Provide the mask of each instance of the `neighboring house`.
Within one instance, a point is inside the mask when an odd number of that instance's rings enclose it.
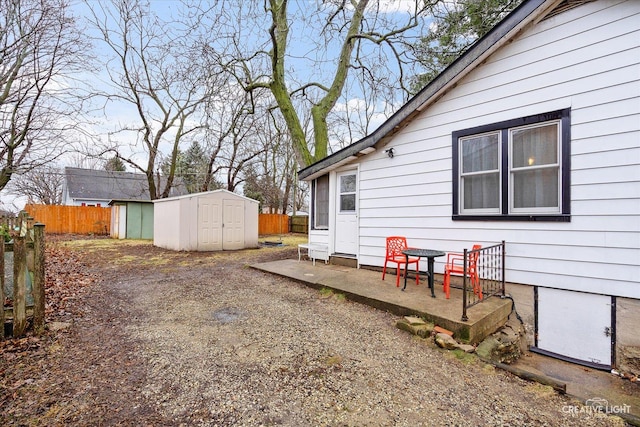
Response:
[[[151,200],[149,193],[146,175],[127,172],[120,172],[66,167],[65,172],[65,179],[63,193],[63,204],[77,206],[100,206],[107,207],[112,200],[145,201]],[[171,191],[170,197],[183,195],[187,193],[182,181],[178,178],[177,183]]]
[[[328,245],[330,255],[356,258],[358,266],[383,266],[386,235],[406,235],[410,246],[460,252],[476,243],[487,245],[506,240],[506,286],[527,326],[529,343],[535,351],[605,369],[613,367],[640,373],[640,188],[640,1],[533,0],[524,2],[373,133],[299,172],[300,179],[312,182],[309,241]],[[442,257],[436,260],[436,273],[443,273]]]

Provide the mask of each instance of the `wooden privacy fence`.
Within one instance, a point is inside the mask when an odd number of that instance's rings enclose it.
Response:
[[[38,205],[27,204],[24,209],[36,221],[46,225],[48,233],[53,234],[73,233],[74,234],[86,234],[109,235],[110,231],[111,213],[111,208],[87,206]]]
[[[291,216],[290,227],[290,231],[294,233],[304,233],[304,234],[308,233],[308,227],[309,215],[295,215]]]
[[[33,321],[32,326],[37,335],[44,331],[45,321],[45,259],[44,224],[33,224],[33,220],[24,211],[16,218],[2,218],[0,225],[3,231],[3,240],[0,246],[0,300],[3,306],[0,312],[0,339],[5,337],[5,324],[8,319],[12,321],[12,334],[14,338],[22,336],[27,328],[27,319],[31,313]],[[6,267],[12,264],[12,271],[5,271]],[[6,242],[5,235],[12,240]]]
[[[27,204],[24,210],[36,221],[46,225],[47,233],[54,234],[72,233],[77,234],[86,234],[109,235],[111,222],[111,208],[84,206],[40,205]],[[291,217],[285,214],[259,214],[258,227],[258,235],[283,234],[291,232],[302,233],[308,233],[308,216],[295,216]]]
[[[258,235],[280,234],[289,233],[289,216],[285,214],[259,214],[258,223]]]

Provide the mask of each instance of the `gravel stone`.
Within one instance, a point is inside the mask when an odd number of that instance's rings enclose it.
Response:
[[[623,426],[620,418],[586,413],[568,414],[562,408],[579,403],[499,370],[489,369],[476,358],[460,360],[432,342],[396,328],[397,316],[334,296],[329,297],[300,283],[246,267],[276,257],[298,258],[295,247],[287,250],[267,249],[212,254],[174,253],[140,243],[108,251],[85,251],[86,262],[100,279],[85,299],[87,313],[70,328],[76,334],[58,344],[67,349],[71,344],[84,346],[83,355],[73,360],[86,377],[65,385],[77,406],[64,408],[78,420],[74,425],[295,426]],[[108,358],[96,356],[107,348]],[[81,391],[79,386],[96,388]],[[89,393],[93,400],[81,398]]]

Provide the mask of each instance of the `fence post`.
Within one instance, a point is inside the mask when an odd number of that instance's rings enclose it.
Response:
[[[0,308],[1,306],[0,315],[0,339],[5,339],[5,311],[4,306],[5,296],[4,292],[5,278],[5,264],[4,260],[5,252],[5,243],[4,236],[0,236]]]
[[[13,338],[18,337],[22,335],[26,328],[26,252],[25,237],[19,236],[14,236],[13,253],[14,260],[13,289]]]
[[[33,326],[36,334],[43,334],[45,326],[45,233],[45,225],[37,222],[34,226],[34,271],[33,290],[32,288],[34,303]]]
[[[467,279],[466,281],[467,273],[467,250],[465,247],[463,254],[463,312],[461,320],[465,322],[468,321],[467,310]]]
[[[503,298],[506,294],[505,277],[506,266],[505,268],[506,254],[506,244],[504,239],[501,243],[502,244],[501,251],[501,278],[502,294]]]

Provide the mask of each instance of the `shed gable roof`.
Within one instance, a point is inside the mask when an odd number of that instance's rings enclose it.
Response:
[[[232,198],[244,200],[252,203],[259,204],[259,201],[230,191],[225,189],[217,189],[203,192],[180,195],[168,198],[154,200],[153,203],[157,204],[159,203],[170,202],[176,200],[188,198],[195,198],[204,197],[212,195],[217,196],[217,195],[226,196]]]
[[[490,55],[518,34],[523,28],[552,14],[557,14],[569,9],[594,0],[527,0],[522,3],[472,46],[374,131],[360,140],[299,171],[298,176],[300,180],[311,180],[375,150],[374,146],[380,142],[387,140],[402,129],[416,116],[429,105],[435,102],[449,89]]]

